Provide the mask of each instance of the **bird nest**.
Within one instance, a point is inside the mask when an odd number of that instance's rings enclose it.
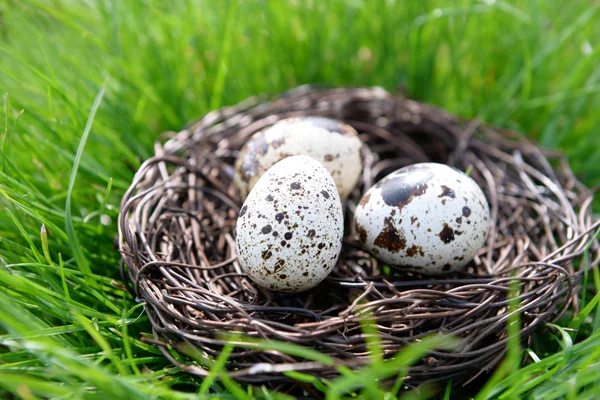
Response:
[[[167,132],[155,148],[155,155],[141,165],[122,201],[119,224],[123,279],[131,281],[130,290],[144,304],[154,332],[143,339],[157,345],[166,358],[183,370],[204,377],[210,369],[197,359],[218,357],[228,340],[227,333],[241,332],[242,338],[271,339],[292,343],[324,353],[336,361],[330,365],[238,342],[224,365],[230,377],[246,383],[292,383],[289,371],[300,371],[324,380],[336,376],[340,365],[357,368],[370,362],[364,324],[370,324],[378,331],[383,357],[390,358],[410,344],[432,335],[450,335],[459,339],[455,350],[434,350],[411,368],[404,378],[407,385],[452,379],[454,384],[465,384],[496,365],[507,351],[507,326],[512,313],[520,313],[520,338],[526,343],[536,329],[556,319],[570,307],[577,309],[577,295],[586,269],[599,263],[600,249],[594,235],[598,225],[591,212],[593,193],[578,181],[562,154],[537,147],[518,133],[456,118],[437,108],[390,94],[380,88],[320,88],[301,86],[271,101],[258,97],[211,112],[179,133]],[[358,186],[344,203],[346,229],[341,256],[331,275],[315,289],[299,294],[272,293],[256,286],[242,271],[235,255],[235,225],[242,202],[232,184],[233,166],[239,150],[252,134],[287,117],[317,114],[341,120],[356,128],[363,143],[364,170]],[[484,190],[492,210],[487,242],[464,272],[436,279],[388,269],[361,248],[352,222],[355,206],[366,190],[387,174],[405,165],[430,161],[445,163],[466,171]],[[510,307],[512,297],[518,305]]]

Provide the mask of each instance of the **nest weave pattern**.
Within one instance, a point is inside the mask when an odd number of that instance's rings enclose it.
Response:
[[[155,155],[141,166],[122,202],[119,223],[123,278],[131,282],[131,291],[144,304],[153,327],[153,338],[144,339],[157,345],[170,361],[188,372],[205,377],[209,371],[185,355],[192,349],[216,358],[226,342],[223,332],[242,332],[248,338],[282,340],[315,349],[335,359],[338,364],[355,368],[370,362],[361,322],[368,315],[379,332],[384,357],[391,357],[408,344],[440,332],[460,339],[457,350],[435,350],[412,368],[404,381],[410,385],[449,379],[464,385],[499,362],[506,351],[510,290],[517,290],[522,340],[526,341],[536,328],[556,319],[570,306],[577,308],[577,292],[582,280],[585,257],[592,268],[600,262],[600,248],[593,236],[599,225],[594,219],[591,208],[594,193],[578,182],[562,154],[538,148],[517,133],[450,116],[442,110],[394,96],[379,88],[343,88],[331,89],[302,86],[268,102],[258,97],[212,112],[179,133],[168,133],[165,144],[156,143]],[[363,142],[364,171],[359,185],[345,202],[345,221],[352,221],[354,208],[363,193],[382,177],[398,168],[417,162],[442,162],[471,172],[471,177],[482,187],[490,204],[492,221],[487,242],[464,273],[434,279],[394,271],[384,276],[385,268],[361,248],[354,228],[349,222],[340,259],[332,274],[314,290],[294,295],[267,292],[255,286],[242,272],[235,254],[235,225],[241,202],[232,185],[233,166],[239,148],[254,133],[286,117],[321,114],[353,125]],[[325,379],[337,375],[336,366],[240,345],[233,350],[226,367],[231,377],[245,383],[290,382],[284,371],[302,371]]]

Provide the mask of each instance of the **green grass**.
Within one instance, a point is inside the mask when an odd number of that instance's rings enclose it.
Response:
[[[452,112],[525,132],[545,146],[565,150],[578,176],[589,186],[600,185],[600,8],[596,2],[547,0],[513,1],[266,1],[176,1],[132,0],[78,1],[6,0],[0,3],[0,238],[0,397],[116,398],[278,397],[258,387],[248,388],[227,380],[210,384],[220,373],[224,359],[215,360],[215,372],[207,384],[172,367],[155,348],[140,341],[140,334],[151,329],[141,307],[120,287],[118,269],[119,256],[113,247],[120,198],[140,163],[151,154],[158,132],[174,130],[214,108],[260,93],[274,94],[303,83],[338,85],[379,85],[391,90],[403,87],[415,98],[441,106]],[[493,379],[474,396],[478,398],[592,399],[600,397],[600,312],[598,308],[600,277],[595,270],[588,280],[587,306],[579,318],[569,314],[547,333],[536,335],[531,348],[523,352],[516,345]],[[395,361],[374,363],[356,374],[345,370],[337,381],[314,384],[333,399],[353,393],[367,397],[394,397],[372,384],[372,376],[400,373],[424,348],[410,348]],[[409,398],[428,398],[435,388],[429,387],[405,394]],[[457,390],[442,392],[442,398],[465,397],[465,392]],[[303,351],[283,343],[272,345],[284,351]],[[310,377],[299,374],[295,378],[311,381]],[[576,333],[559,328],[577,328]]]

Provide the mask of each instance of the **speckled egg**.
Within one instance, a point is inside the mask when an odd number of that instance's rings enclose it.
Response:
[[[362,163],[360,151],[362,144],[355,130],[350,126],[339,121],[323,117],[312,116],[285,119],[268,128],[258,132],[251,137],[241,150],[235,166],[234,184],[244,199],[262,175],[275,163],[287,157],[295,155],[304,155],[309,156],[322,163],[333,177],[341,199],[345,199],[357,184],[362,170]]]
[[[421,163],[400,169],[387,176],[371,188],[362,198],[355,211],[355,222],[360,240],[364,247],[378,259],[390,265],[402,267],[407,270],[433,275],[439,275],[458,270],[468,264],[484,244],[488,230],[489,208],[485,195],[475,181],[460,171],[442,164],[430,163]]]
[[[240,265],[245,273],[258,285],[271,290],[291,293],[305,291],[319,284],[333,269],[337,261],[341,250],[343,233],[343,217],[341,203],[334,181],[325,167],[317,161],[307,156],[291,156],[273,165],[258,181],[246,199],[240,211],[236,228],[236,248]]]

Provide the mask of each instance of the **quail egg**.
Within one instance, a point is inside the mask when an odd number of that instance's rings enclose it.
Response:
[[[362,245],[378,259],[390,265],[426,274],[437,275],[459,270],[467,265],[484,245],[488,229],[489,207],[484,194],[475,181],[460,171],[446,165],[434,163],[423,163],[409,166],[398,170],[385,177],[365,193],[355,210],[355,223]]]
[[[262,175],[275,163],[287,157],[294,155],[304,155],[312,157],[323,164],[333,177],[341,199],[345,199],[356,185],[362,171],[362,163],[360,151],[362,144],[356,131],[350,126],[334,119],[316,116],[285,119],[268,128],[254,134],[242,148],[235,166],[234,182],[242,198],[244,199]]]
[[[260,178],[246,199],[239,213],[236,228],[236,246],[239,263],[244,272],[259,286],[275,291],[295,293],[307,290],[319,284],[333,269],[337,261],[341,250],[343,233],[343,217],[341,203],[334,181],[325,167],[317,161],[307,156],[292,156],[276,163]]]

